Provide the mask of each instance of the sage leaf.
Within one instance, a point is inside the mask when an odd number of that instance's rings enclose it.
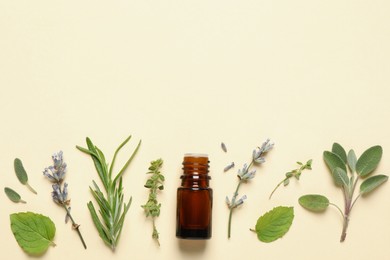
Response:
[[[347,156],[346,152],[343,147],[339,144],[338,143],[334,143],[332,147],[332,152],[340,157],[345,164],[347,163]]]
[[[47,217],[40,214],[29,212],[23,213],[15,213],[10,215],[11,227],[13,233],[17,242],[22,249],[27,253],[31,255],[39,255],[43,254],[47,250],[50,245],[55,246],[53,239],[55,235],[56,229],[54,223]]]
[[[37,192],[29,185],[28,180],[28,176],[26,171],[23,165],[21,160],[19,158],[15,158],[14,161],[14,168],[16,175],[18,179],[22,184],[27,186],[33,193],[37,194]]]
[[[350,150],[348,153],[347,159],[349,168],[350,168],[353,173],[354,171],[355,173],[356,169],[357,158],[355,153],[354,150]]]
[[[306,209],[315,212],[321,212],[325,210],[326,210],[329,205],[329,201],[325,196],[321,195],[313,194],[308,194],[310,195],[305,195],[300,197],[299,200],[299,204]]]
[[[279,206],[266,213],[258,219],[256,224],[255,231],[259,240],[267,243],[272,242],[282,237],[287,233],[289,229],[292,224],[294,217],[294,211],[293,207],[289,207]]]
[[[381,159],[383,151],[381,146],[377,145],[370,148],[365,151],[359,158],[356,164],[356,172],[357,172],[359,176],[364,177],[371,173],[374,169],[375,170],[379,163]]]
[[[360,194],[363,195],[364,195],[372,191],[388,180],[388,176],[384,175],[377,175],[368,178],[362,182],[362,183],[360,186]]]
[[[346,187],[348,187],[349,183],[349,179],[346,172],[342,169],[338,167],[336,167],[333,171],[332,173],[334,181],[335,181],[336,185]]]
[[[17,192],[10,188],[6,187],[5,189],[4,187],[4,191],[8,198],[12,201],[18,203],[18,202],[25,203],[27,202],[23,200],[22,200],[20,195]]]
[[[323,156],[325,162],[332,173],[333,173],[334,169],[338,167],[339,168],[340,168],[346,172],[347,172],[346,165],[340,157],[336,154],[328,151],[324,151]],[[337,184],[337,180],[333,180],[336,182]],[[333,174],[332,175],[333,177]]]

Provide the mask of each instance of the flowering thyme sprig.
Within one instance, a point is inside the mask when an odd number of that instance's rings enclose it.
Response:
[[[68,183],[63,182],[65,177],[67,164],[63,161],[63,153],[61,150],[60,152],[53,154],[52,158],[54,163],[53,165],[48,167],[44,169],[43,174],[45,176],[53,183],[52,188],[53,188],[52,195],[53,201],[64,208],[66,210],[66,214],[65,223],[69,218],[72,222],[72,227],[76,230],[85,249],[88,248],[87,247],[79,229],[80,225],[76,224],[76,223],[71,215],[70,210],[70,199],[68,199]]]
[[[247,198],[246,195],[243,196],[239,199],[237,199],[239,189],[242,183],[249,181],[255,177],[256,170],[249,170],[255,164],[261,164],[265,162],[265,158],[264,157],[267,152],[273,148],[274,143],[270,142],[270,139],[268,139],[261,145],[263,146],[257,148],[253,150],[252,156],[252,160],[249,165],[244,164],[243,168],[238,170],[238,174],[239,182],[233,195],[231,200],[226,196],[226,202],[228,207],[230,211],[229,213],[228,230],[228,239],[231,235],[231,221],[232,217],[233,209],[237,208],[239,205],[243,204],[245,199]]]

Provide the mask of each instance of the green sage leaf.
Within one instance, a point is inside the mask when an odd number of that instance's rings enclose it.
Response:
[[[354,150],[350,150],[348,153],[348,154],[347,158],[349,167],[353,173],[354,171],[355,173],[356,169],[357,158],[355,153]]]
[[[357,172],[359,176],[364,177],[366,176],[375,170],[379,163],[381,159],[383,151],[381,146],[377,145],[379,146],[374,146],[366,150],[359,158],[356,164],[356,172]]]
[[[338,143],[334,143],[332,147],[332,152],[339,156],[346,165],[347,162],[347,156],[346,152],[343,147],[339,144]]]
[[[293,207],[289,207],[279,206],[266,213],[258,219],[256,225],[255,230],[260,241],[269,243],[274,241],[282,237],[287,233],[289,229],[292,224],[294,217],[294,211]]]
[[[14,169],[17,177],[20,182],[24,185],[28,182],[28,176],[25,170],[21,160],[19,158],[15,158],[14,163]]]
[[[349,179],[346,172],[342,169],[338,167],[336,167],[333,171],[332,173],[334,181],[335,181],[336,185],[346,187],[348,187],[349,183]]]
[[[5,189],[4,187],[4,191],[8,198],[12,201],[17,203],[19,202],[23,203],[27,203],[25,201],[21,199],[21,197],[17,192],[10,188],[6,187]]]
[[[329,205],[329,201],[325,196],[321,195],[313,194],[308,194],[310,195],[305,195],[300,197],[299,200],[299,204],[306,209],[315,212],[321,212],[325,210],[326,210]]]
[[[327,151],[326,150],[323,154],[323,156],[324,160],[331,172],[332,174],[336,167],[340,168],[346,172],[347,172],[346,165],[343,161],[337,154]],[[337,180],[333,180],[336,182],[337,184]],[[333,174],[332,175],[334,178]]]
[[[360,194],[364,195],[372,191],[388,180],[388,176],[384,175],[377,175],[368,178],[362,182],[362,183],[360,186]]]
[[[50,245],[55,246],[53,239],[55,235],[56,229],[54,223],[47,217],[40,214],[29,212],[23,213],[15,213],[10,215],[11,228],[16,240],[21,248],[27,253],[33,255],[41,255],[47,250]]]

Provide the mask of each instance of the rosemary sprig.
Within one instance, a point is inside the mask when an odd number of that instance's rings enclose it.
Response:
[[[148,200],[145,205],[140,206],[145,210],[146,217],[150,216],[152,217],[153,229],[152,238],[156,240],[160,247],[159,237],[159,233],[157,230],[155,223],[155,218],[159,216],[160,214],[161,203],[158,203],[157,198],[157,191],[164,189],[163,183],[165,178],[160,172],[163,162],[162,158],[157,160],[152,161],[147,174],[152,174],[144,186],[150,190]]]
[[[76,223],[72,216],[70,212],[70,199],[68,199],[68,184],[63,181],[65,177],[67,164],[63,160],[63,153],[61,150],[59,153],[55,153],[52,157],[54,164],[44,169],[43,174],[45,176],[53,183],[52,188],[53,188],[52,195],[53,201],[64,208],[66,212],[65,222],[67,222],[67,219],[70,218],[72,222],[72,227],[76,230],[83,245],[85,249],[88,249],[79,229],[80,225]]]
[[[247,198],[246,195],[242,196],[241,198],[237,200],[238,192],[240,187],[242,183],[246,182],[255,177],[256,170],[248,170],[255,164],[261,164],[265,162],[264,156],[267,152],[273,148],[274,144],[268,139],[261,145],[263,146],[256,148],[253,152],[252,156],[252,160],[249,165],[244,164],[243,169],[238,170],[238,175],[239,181],[236,188],[235,193],[234,191],[231,201],[226,195],[226,202],[229,209],[228,232],[228,238],[232,237],[231,236],[231,223],[233,210],[239,206],[239,205],[243,204],[245,199]]]
[[[270,200],[272,196],[277,189],[281,184],[285,184],[283,185],[286,186],[289,184],[290,180],[290,178],[295,177],[298,181],[303,170],[307,169],[311,170],[312,160],[309,160],[305,163],[307,164],[303,164],[302,162],[298,162],[296,163],[300,166],[298,168],[286,173],[285,175],[286,177],[280,182],[277,185],[271,193],[269,197]]]
[[[94,180],[93,183],[93,188],[89,187],[99,207],[99,211],[101,218],[97,215],[94,205],[91,201],[87,204],[89,210],[93,221],[98,231],[99,235],[106,244],[114,251],[118,243],[126,215],[130,207],[132,199],[131,196],[127,204],[123,200],[124,195],[123,194],[122,177],[125,170],[132,160],[140,147],[141,142],[140,140],[135,150],[117,175],[113,179],[113,168],[118,152],[131,138],[130,135],[116,150],[113,157],[110,168],[102,151],[96,146],[92,142],[87,136],[86,141],[88,149],[76,146],[79,150],[90,155],[94,163],[96,169],[105,191],[105,195],[98,186]]]

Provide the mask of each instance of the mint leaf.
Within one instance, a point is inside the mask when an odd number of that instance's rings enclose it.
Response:
[[[21,248],[27,253],[31,255],[40,255],[44,253],[48,248],[51,245],[55,246],[55,243],[52,241],[55,235],[56,228],[53,222],[47,217],[40,214],[29,212],[23,213],[15,213],[10,215],[11,228],[16,240]]]
[[[299,204],[306,209],[315,212],[321,212],[325,210],[329,205],[329,201],[325,196],[313,194],[308,194],[310,195],[305,195],[300,197],[299,200]]]
[[[256,224],[255,231],[257,234],[259,240],[267,243],[272,242],[282,237],[287,233],[289,229],[292,224],[294,217],[294,212],[293,207],[289,207],[279,206],[266,213],[258,219]]]
[[[379,146],[374,146],[368,149],[361,155],[356,164],[356,171],[360,177],[364,177],[371,173],[378,165],[381,159],[383,151],[381,146],[377,145]]]

